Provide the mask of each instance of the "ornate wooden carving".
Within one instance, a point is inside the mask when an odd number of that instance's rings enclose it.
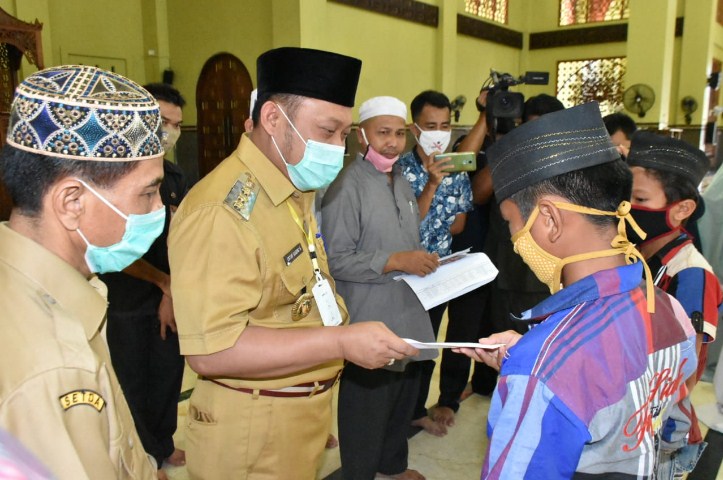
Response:
[[[540,32],[530,34],[529,50],[582,45],[588,45],[604,43],[623,42],[627,41],[628,24],[617,24],[615,25],[608,25]],[[676,18],[675,31],[675,37],[682,36],[683,31],[684,19],[681,17]]]
[[[327,0],[330,2],[337,3],[403,19],[430,26],[437,27],[439,22],[439,7],[414,0]]]
[[[523,34],[520,32],[476,19],[462,14],[457,14],[457,33],[478,38],[518,49],[522,49],[523,43]]]
[[[43,24],[36,19],[34,23],[30,23],[24,22],[10,15],[0,8],[0,43],[5,43],[13,45],[24,54],[29,62],[35,65],[40,69],[44,69],[43,60],[41,34]]]
[[[10,109],[15,88],[18,83],[18,76],[22,55],[24,55],[30,63],[35,65],[40,69],[44,68],[41,37],[42,25],[36,18],[35,23],[26,23],[10,15],[0,8],[0,146],[5,144],[5,134],[8,128]],[[11,207],[11,201],[2,183],[0,183],[0,221],[9,218]]]

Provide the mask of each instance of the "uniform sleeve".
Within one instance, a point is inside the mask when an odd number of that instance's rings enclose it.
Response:
[[[364,283],[385,283],[393,280],[391,272],[384,275],[383,271],[392,252],[381,250],[362,251],[358,249],[361,233],[361,202],[358,190],[359,183],[355,181],[347,174],[334,183],[325,195],[322,207],[322,222],[321,226],[325,243],[331,276],[337,280]]]
[[[502,377],[493,398],[488,418],[488,433],[490,437],[487,455],[483,466],[482,479],[514,479],[539,478],[539,472],[545,472],[544,477],[549,480],[572,478],[574,474],[585,444],[591,437],[585,425],[546,387],[535,378],[522,375]]]
[[[704,342],[711,342],[715,340],[722,294],[717,277],[705,268],[692,267],[681,270],[677,275],[677,288],[673,295],[680,302],[688,316],[692,317],[695,312],[702,314],[704,325],[703,324]]]
[[[105,370],[98,373],[85,370],[65,368],[53,370],[34,377],[12,393],[0,408],[0,424],[38,458],[57,478],[70,480],[89,479],[138,478],[147,480],[156,478],[156,470],[147,456],[135,431],[124,431],[124,428],[132,428],[132,421],[125,427],[119,421],[118,408],[128,408],[124,402],[122,406],[116,405],[111,385]],[[76,403],[70,397],[62,398],[72,392],[92,392],[95,396],[86,395],[87,403]],[[82,393],[77,393],[78,398],[83,398]]]
[[[249,321],[248,312],[259,304],[262,293],[262,280],[259,262],[263,262],[255,234],[245,221],[218,204],[199,208],[182,217],[174,218],[169,237],[169,259],[172,275],[172,294],[181,350],[183,355],[207,355],[229,348],[235,343]]]

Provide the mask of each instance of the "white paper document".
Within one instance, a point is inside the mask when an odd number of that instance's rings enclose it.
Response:
[[[403,340],[412,346],[418,349],[428,349],[451,348],[479,348],[493,350],[505,345],[503,344],[484,344],[468,342],[420,342],[412,339],[404,338],[401,340]]]
[[[440,265],[436,271],[424,277],[406,274],[395,277],[396,280],[403,280],[410,286],[426,310],[430,309],[490,282],[497,276],[498,270],[484,253],[474,253],[459,252],[440,259]]]

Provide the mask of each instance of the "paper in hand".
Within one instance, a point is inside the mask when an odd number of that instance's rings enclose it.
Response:
[[[451,348],[478,348],[492,350],[502,347],[505,344],[484,344],[469,342],[420,342],[412,339],[404,338],[401,340],[403,340],[412,346],[418,349],[428,349]]]

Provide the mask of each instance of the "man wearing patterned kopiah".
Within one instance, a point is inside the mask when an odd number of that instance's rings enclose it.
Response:
[[[36,72],[19,85],[12,108],[6,146],[0,155],[0,170],[14,205],[9,221],[0,225],[0,312],[0,338],[8,339],[0,353],[0,427],[15,436],[60,479],[155,479],[156,468],[144,451],[112,366],[102,331],[106,312],[106,289],[94,274],[122,270],[141,256],[163,229],[165,214],[158,192],[163,175],[163,149],[158,134],[161,123],[158,104],[143,88],[120,76],[90,66],[63,66]]]

